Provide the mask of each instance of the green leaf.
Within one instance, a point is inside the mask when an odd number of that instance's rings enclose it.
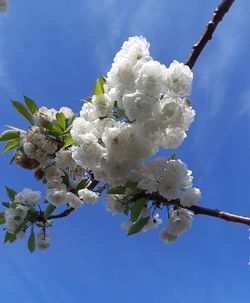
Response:
[[[69,147],[70,146],[74,144],[74,141],[70,134],[66,135],[68,136],[64,136],[64,143],[63,148]]]
[[[17,234],[23,230],[24,230],[25,226],[26,226],[27,220],[23,221],[17,228],[16,227],[15,234]]]
[[[17,101],[12,101],[12,104],[16,111],[22,115],[31,125],[34,125],[34,122],[32,116],[27,109],[23,104]]]
[[[31,230],[31,231],[28,241],[28,248],[31,253],[35,251],[36,246],[35,241],[34,226],[35,225],[32,225]]]
[[[52,122],[51,123],[51,130],[55,133],[56,133],[57,136],[62,134],[63,132],[63,131],[59,125]]]
[[[10,203],[8,202],[2,202],[2,205],[7,208],[10,208]]]
[[[124,205],[124,209],[123,213],[126,215],[130,214],[129,213],[130,207],[129,209],[129,204],[125,204],[127,205]]]
[[[131,210],[131,221],[134,222],[137,220],[140,214],[143,207],[144,207],[147,200],[146,198],[142,198],[138,200],[132,205]]]
[[[130,193],[128,194],[133,195],[134,195],[138,193],[143,192],[141,189],[137,188],[137,182],[134,182],[129,180],[126,184],[126,187],[130,189]]]
[[[47,218],[53,213],[56,208],[57,207],[52,204],[49,204],[46,209],[44,213],[45,218]]]
[[[15,220],[19,221],[19,220],[23,219],[19,216],[15,216],[14,219]]]
[[[76,192],[76,193],[80,190],[85,188],[89,181],[89,179],[85,179],[81,180],[77,185],[75,190]]]
[[[128,119],[128,116],[127,118],[126,114],[124,110],[119,108],[117,112],[117,115],[120,117]]]
[[[97,96],[102,95],[104,92],[103,86],[101,81],[98,79],[97,79],[94,86],[94,94]]]
[[[140,218],[137,222],[133,223],[133,224],[128,231],[128,234],[126,235],[131,235],[137,233],[142,230],[144,226],[148,223],[150,217],[146,217],[144,218]]]
[[[16,191],[6,186],[5,187],[6,191],[9,198],[12,202],[14,202],[16,194],[17,194]]]
[[[63,177],[62,175],[63,182],[68,188],[70,185],[69,175],[65,172],[64,173]]]
[[[0,212],[0,225],[5,223],[5,212]]]
[[[122,186],[118,186],[113,188],[106,194],[124,194],[126,190],[126,187]]]
[[[20,136],[20,131],[11,130],[7,130],[5,131],[2,133],[1,133],[0,137],[0,141],[7,141],[21,137]]]
[[[91,103],[92,101],[92,97],[88,97],[84,99],[84,102],[89,103],[87,102]]]
[[[44,127],[48,130],[50,135],[57,137],[59,137],[63,132],[63,131],[59,125],[49,121],[43,121],[42,120],[41,125]]]
[[[4,243],[8,242],[8,240],[11,244],[12,243],[16,240],[16,235],[8,232],[8,230],[5,235]]]
[[[101,74],[99,78],[99,80],[102,86],[106,83],[106,78]]]
[[[176,160],[177,158],[177,157],[176,153],[173,153],[168,159],[167,161],[172,160]]]
[[[63,131],[65,130],[67,126],[65,117],[63,113],[57,113],[56,116],[57,121],[59,125]]]
[[[2,151],[3,153],[7,152],[12,149],[19,145],[19,144],[21,140],[20,138],[15,138],[17,139],[13,139],[7,142]]]
[[[36,113],[39,109],[35,102],[31,99],[28,97],[24,95],[24,99],[26,104],[28,108],[32,114]]]

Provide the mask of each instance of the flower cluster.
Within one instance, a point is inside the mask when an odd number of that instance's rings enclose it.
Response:
[[[29,221],[33,227],[37,222],[41,229],[36,238],[32,236],[31,251],[35,244],[41,249],[47,249],[50,244],[46,229],[50,224],[50,219],[62,217],[86,203],[94,204],[102,192],[106,193],[106,208],[114,215],[122,213],[131,217],[121,225],[130,235],[141,231],[149,231],[163,222],[158,212],[164,206],[167,210],[168,225],[160,233],[160,238],[166,242],[173,242],[185,231],[191,227],[192,213],[187,209],[200,200],[200,190],[192,187],[192,173],[182,161],[173,154],[167,159],[160,158],[150,159],[160,148],[171,149],[177,148],[183,141],[195,115],[189,96],[191,92],[193,74],[189,67],[174,60],[168,67],[151,58],[149,51],[149,44],[145,38],[141,36],[129,38],[116,55],[111,68],[106,77],[102,76],[95,83],[93,96],[86,98],[78,117],[68,107],[62,107],[59,111],[37,106],[34,101],[25,96],[26,107],[14,100],[13,107],[32,125],[27,131],[14,128],[1,134],[0,141],[8,141],[3,151],[15,148],[13,160],[21,167],[35,171],[35,177],[44,183],[47,191],[45,201],[48,205],[44,211],[34,209],[39,196],[26,190],[14,196],[14,208],[10,208],[3,214],[7,232],[21,239]],[[60,215],[51,215],[55,209],[64,204],[67,209]],[[33,213],[27,217],[31,208]]]
[[[191,70],[182,63],[175,61],[168,68],[151,58],[149,52],[149,44],[144,37],[133,37],[124,43],[120,52],[116,55],[111,69],[108,73],[103,93],[92,98],[92,102],[84,103],[79,117],[74,121],[71,134],[75,142],[79,144],[73,151],[73,158],[80,166],[92,171],[97,179],[111,185],[118,185],[125,184],[130,175],[132,169],[137,169],[142,165],[144,160],[157,152],[160,146],[170,149],[178,147],[186,136],[186,132],[194,118],[195,112],[185,98],[190,94],[193,76]]]
[[[23,238],[26,230],[31,224],[32,221],[32,226],[31,235],[29,241],[31,246],[31,250],[33,250],[35,244],[34,225],[37,219],[37,213],[35,209],[37,204],[41,197],[41,192],[37,191],[33,191],[29,188],[25,188],[22,192],[16,193],[7,187],[7,191],[12,201],[8,204],[4,203],[7,208],[4,214],[5,224],[6,228],[6,232],[5,241],[13,242],[16,238],[21,239]],[[36,224],[39,228],[39,232],[37,233],[37,237],[36,244],[39,249],[44,249],[48,247],[49,239],[48,234],[46,234],[46,241],[47,245],[44,244],[44,239],[40,236],[45,233],[45,225],[43,221]],[[33,243],[30,242],[33,238]]]

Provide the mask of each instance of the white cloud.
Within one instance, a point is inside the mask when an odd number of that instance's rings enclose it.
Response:
[[[221,24],[219,24],[217,29],[211,42],[208,43],[207,48],[201,55],[201,67],[197,73],[200,85],[203,90],[210,99],[210,115],[217,115],[227,100],[226,99],[226,91],[229,85],[228,76],[233,73],[234,62],[241,57],[244,50],[244,45],[246,44],[248,21],[249,20],[246,7],[247,3],[240,3],[240,5],[233,5],[230,12],[225,17]]]

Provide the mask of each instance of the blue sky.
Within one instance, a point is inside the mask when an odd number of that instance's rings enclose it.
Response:
[[[11,303],[22,301],[28,303],[39,302],[84,302],[89,303],[112,302],[170,302],[181,303],[192,302],[213,303],[250,302],[250,283],[248,262],[250,258],[249,232],[247,227],[204,216],[195,216],[192,229],[173,245],[167,245],[158,239],[158,230],[128,238],[119,226],[125,217],[114,217],[105,210],[104,204],[102,200],[97,205],[85,207],[63,220],[57,220],[50,232],[52,244],[48,251],[29,254],[24,240],[11,245],[0,245],[0,272],[1,300]],[[100,73],[105,74],[110,67],[114,55],[129,36],[143,34],[151,43],[151,53],[154,58],[167,65],[174,59],[185,61],[192,45],[198,38],[218,1],[178,0],[140,0],[136,1],[94,0],[83,1],[47,0],[40,1],[26,0],[11,0],[8,13],[0,16],[0,125],[13,124],[23,128],[28,127],[10,107],[10,99],[21,100],[23,93],[35,99],[39,105],[58,108],[64,105],[79,111],[81,105],[80,98],[91,94],[94,81]],[[249,162],[250,142],[250,102],[249,69],[250,38],[249,21],[250,1],[242,0],[235,3],[195,66],[192,100],[197,115],[185,141],[176,153],[193,171],[195,185],[203,191],[201,205],[233,212],[249,216],[250,184]],[[1,177],[0,192],[3,202],[6,198],[4,184],[20,191],[25,187],[42,190],[42,185],[33,180],[32,173],[7,164],[12,155],[8,154],[0,157]],[[169,156],[169,150],[161,155]]]

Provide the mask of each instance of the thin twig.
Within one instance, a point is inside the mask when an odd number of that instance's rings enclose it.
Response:
[[[208,41],[212,39],[212,36],[217,26],[222,20],[225,14],[228,12],[234,1],[235,0],[223,0],[222,2],[217,8],[214,12],[211,19],[208,23],[203,33],[197,43],[193,45],[192,50],[188,58],[185,63],[187,65],[192,69],[196,62],[196,61],[204,48],[208,42]]]

